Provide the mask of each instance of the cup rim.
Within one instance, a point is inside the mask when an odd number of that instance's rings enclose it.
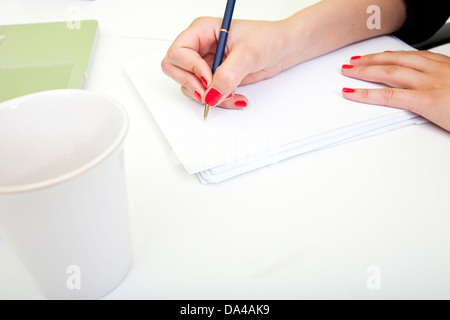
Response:
[[[66,182],[87,172],[98,165],[102,162],[118,149],[121,147],[127,135],[129,127],[129,117],[124,107],[119,101],[104,94],[99,93],[82,89],[56,89],[32,93],[24,96],[11,99],[0,103],[0,107],[7,104],[16,104],[36,96],[45,95],[55,96],[56,95],[75,94],[79,95],[94,96],[105,100],[108,102],[120,112],[123,120],[122,125],[118,134],[114,141],[102,152],[98,155],[78,168],[69,171],[56,177],[29,184],[23,184],[7,186],[0,186],[0,195],[16,194],[35,191],[48,188]]]

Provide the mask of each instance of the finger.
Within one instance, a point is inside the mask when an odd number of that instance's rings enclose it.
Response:
[[[220,20],[213,18],[200,18],[195,20],[190,26],[177,37],[172,45],[169,49],[166,56],[169,63],[194,74],[196,76],[203,81],[207,88],[212,81],[211,62],[213,58],[217,41],[216,33],[217,25],[220,26]]]
[[[173,79],[183,87],[190,88],[188,89],[192,92],[196,91],[203,95],[205,88],[203,82],[193,74],[181,68],[170,63],[166,57],[162,62],[162,68],[163,72]]]
[[[221,103],[216,107],[222,107],[220,108],[231,109],[242,109],[248,106],[248,100],[244,95],[236,94],[233,92]]]
[[[202,104],[204,103],[202,99],[202,95],[197,91],[193,91],[190,89],[186,87],[181,87],[181,90],[184,95]]]
[[[244,78],[250,73],[256,69],[253,65],[253,62],[251,58],[252,54],[248,54],[248,50],[241,50],[235,47],[217,69],[214,75],[212,83],[206,94],[205,100],[209,105],[214,106],[220,104],[228,94],[235,90],[241,83]]]
[[[204,83],[205,87],[208,87],[212,80],[212,75],[211,70],[207,62],[201,57],[199,53],[189,48],[185,48],[171,47],[168,51],[165,60],[170,64],[184,70],[188,71],[194,75]]]
[[[429,105],[429,100],[423,92],[416,90],[399,89],[395,88],[373,89],[359,89],[343,88],[343,96],[347,99],[357,102],[390,107],[407,110],[424,116],[423,111],[428,102]]]
[[[450,63],[450,57],[445,55],[436,53],[429,51],[424,50],[422,51],[417,51],[417,54],[423,56],[427,58],[435,61],[438,62]]]
[[[366,81],[386,84],[393,87],[413,89],[418,88],[423,84],[426,77],[424,73],[405,67],[394,65],[386,65],[364,66],[342,65],[342,74],[349,77]]]
[[[388,52],[372,54],[364,56],[355,56],[351,58],[351,65],[358,66],[388,65],[393,65],[405,67],[413,69],[419,71],[424,71],[430,69],[430,59],[422,55],[416,54],[416,52],[406,51],[398,51],[394,52]]]
[[[248,106],[248,99],[244,96],[239,94],[235,95],[237,94],[232,93],[223,101],[218,107],[224,108],[227,109],[242,109]],[[188,88],[184,87],[181,87],[182,93],[186,96],[190,98],[199,102],[200,104],[204,104],[202,97],[199,92],[196,91],[192,92],[193,91]]]
[[[226,100],[219,105],[220,107],[228,109],[242,109],[246,108],[248,104],[248,99],[244,96],[239,94],[235,94],[232,98]]]

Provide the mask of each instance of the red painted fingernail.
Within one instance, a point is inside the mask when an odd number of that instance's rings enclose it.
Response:
[[[205,98],[205,102],[210,106],[215,106],[219,101],[222,97],[224,95],[214,88],[211,88],[208,92]]]
[[[354,56],[350,58],[352,59],[350,60],[356,60],[361,58],[361,56]]]
[[[343,67],[341,68],[346,69],[351,69],[355,67],[353,65],[349,65],[345,64],[341,66]]]
[[[206,79],[202,76],[201,75],[200,79],[204,87],[207,88],[208,87],[208,83]]]
[[[202,103],[202,98],[199,92],[196,91],[194,92],[195,96],[200,103]]]
[[[228,95],[226,99],[231,99],[233,97],[233,93],[232,92],[229,96]]]
[[[235,102],[235,106],[241,108],[243,108],[247,106],[247,102],[243,100],[239,100]]]
[[[348,88],[343,88],[342,92],[343,91],[345,93],[353,93],[356,91],[354,89]]]

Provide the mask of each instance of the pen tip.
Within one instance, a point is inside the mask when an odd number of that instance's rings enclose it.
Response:
[[[205,103],[204,114],[204,120],[206,120],[208,116],[210,110],[210,106],[206,104]]]

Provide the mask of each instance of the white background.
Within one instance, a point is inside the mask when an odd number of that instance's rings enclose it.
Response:
[[[166,49],[179,32],[186,28],[193,19],[201,15],[222,16],[225,1],[197,0],[188,1],[166,0],[106,0],[84,1],[44,0],[0,0],[0,25],[32,22],[63,21],[75,17],[97,19],[100,23],[100,36],[86,89],[107,94],[122,102],[129,114],[131,125],[125,148],[128,194],[134,250],[134,265],[125,281],[104,299],[446,299],[450,297],[450,134],[432,124],[414,126],[287,160],[276,165],[249,173],[216,185],[202,185],[195,176],[187,175],[174,159],[168,144],[122,68],[124,62],[137,56]],[[0,239],[0,299],[45,299],[29,275],[2,239]],[[316,1],[294,1],[241,0],[236,7],[235,18],[266,19],[283,18]],[[369,290],[367,283],[370,276],[367,272],[372,265],[381,271],[381,289]],[[449,45],[435,50],[450,54]]]

